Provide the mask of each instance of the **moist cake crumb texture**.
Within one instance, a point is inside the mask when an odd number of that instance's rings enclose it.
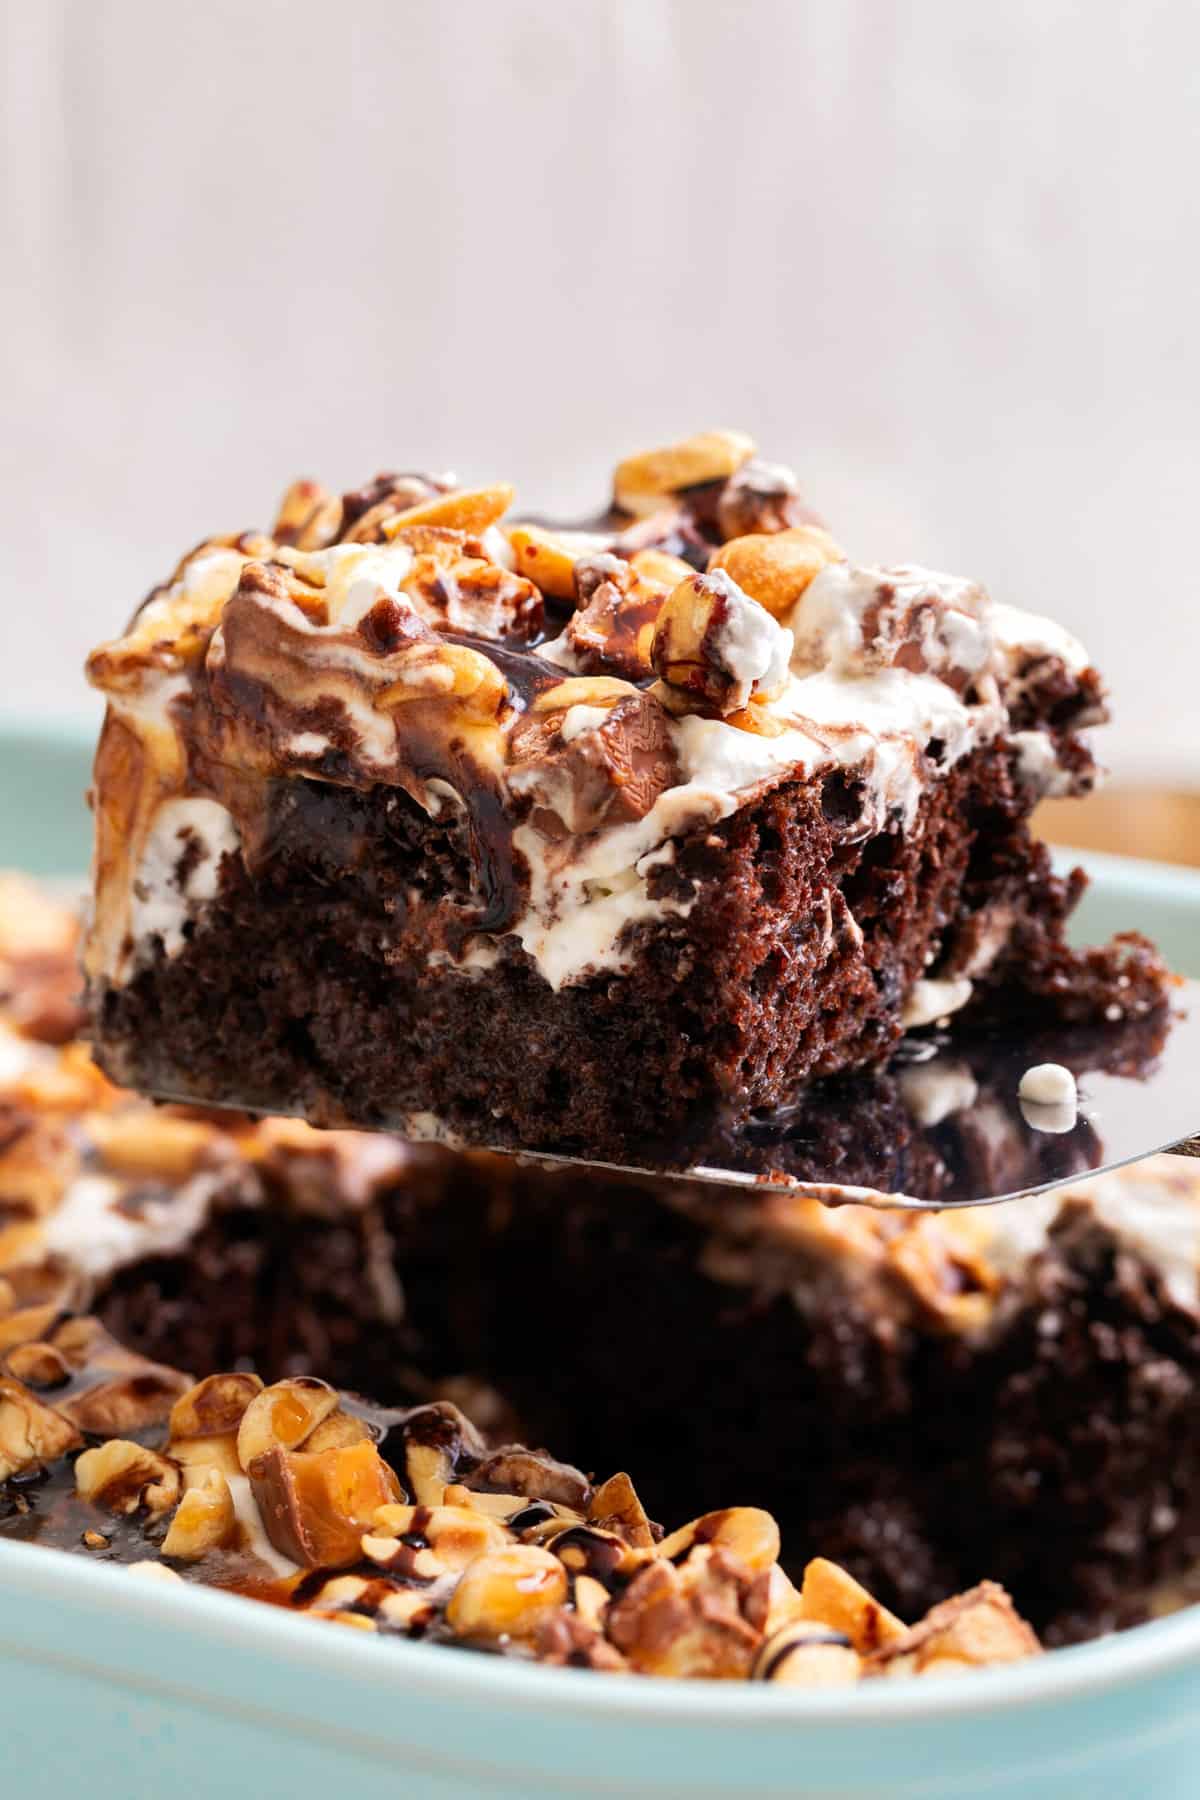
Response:
[[[167,1096],[459,1141],[609,1156],[718,1111],[733,1118],[790,1103],[811,1079],[884,1063],[903,1033],[950,1015],[971,1023],[1005,1010],[1079,1022],[1146,1017],[1165,1006],[1167,975],[1153,948],[1133,934],[1093,952],[1069,950],[1062,934],[1084,878],[1056,876],[1027,819],[1043,794],[1085,793],[1096,778],[1088,731],[1106,715],[1101,681],[1078,642],[1049,620],[992,601],[978,583],[919,568],[854,562],[815,518],[789,472],[761,460],[742,433],[711,432],[620,463],[609,507],[580,530],[515,517],[507,484],[465,489],[446,476],[385,475],[340,499],[307,481],[291,488],[270,531],[206,539],[140,607],[125,635],[93,652],[88,671],[108,702],[95,768],[95,909],[84,954],[98,1055],[114,1079]]]

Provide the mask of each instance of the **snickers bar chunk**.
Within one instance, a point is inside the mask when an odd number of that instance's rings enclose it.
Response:
[[[1150,1012],[1163,1003],[1166,973],[1150,946],[1133,936],[1083,958],[1066,949],[1062,930],[1083,878],[1057,879],[1026,821],[1041,795],[1085,792],[1096,774],[1085,730],[1105,716],[1100,680],[1077,642],[1050,622],[993,602],[978,584],[922,569],[853,564],[808,510],[789,471],[760,461],[741,434],[714,431],[620,463],[611,506],[584,531],[507,520],[510,487],[460,488],[449,477],[387,474],[340,499],[305,481],[290,489],[270,533],[207,539],[142,606],[124,636],[94,652],[88,671],[109,702],[95,765],[95,909],[84,960],[98,1056],[113,1078],[158,1095],[475,1143],[611,1157],[720,1111],[731,1118],[789,1102],[812,1079],[884,1061],[904,1032],[955,1011],[1013,1006],[1082,1020]]]

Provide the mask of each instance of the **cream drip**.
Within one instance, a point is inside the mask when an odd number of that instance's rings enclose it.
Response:
[[[1051,734],[1044,730],[1029,730],[1013,734],[1010,740],[1017,755],[1016,767],[1018,778],[1030,785],[1038,794],[1047,797],[1061,797],[1074,793],[1076,784],[1072,774],[1060,764],[1058,749]]]
[[[159,806],[134,877],[131,916],[133,933],[138,940],[159,938],[168,957],[177,954],[184,944],[184,927],[197,908],[216,896],[222,857],[239,853],[238,831],[229,812],[217,802],[203,797],[170,798]]]

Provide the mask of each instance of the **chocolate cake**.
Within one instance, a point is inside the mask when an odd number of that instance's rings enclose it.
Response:
[[[71,926],[34,896],[0,888],[0,979],[8,1002],[0,1034],[0,1354],[5,1378],[77,1433],[7,1478],[0,1532],[153,1560],[170,1511],[136,1500],[127,1526],[75,1487],[78,1434],[139,1441],[162,1456],[166,1414],[194,1375],[327,1382],[384,1404],[341,1403],[380,1440],[386,1466],[425,1505],[405,1474],[410,1419],[447,1421],[473,1458],[549,1442],[572,1465],[511,1463],[487,1486],[578,1513],[585,1525],[596,1488],[577,1471],[631,1468],[652,1519],[717,1514],[732,1501],[768,1508],[784,1541],[772,1559],[802,1587],[812,1560],[829,1558],[899,1618],[919,1619],[957,1592],[995,1578],[1050,1644],[1098,1633],[1184,1602],[1200,1567],[1200,1166],[1166,1157],[1011,1207],[918,1217],[527,1167],[379,1136],[154,1106],[113,1087],[30,993],[62,991]],[[881,1129],[911,1136],[909,1155],[1005,1157],[1018,1126],[964,1064],[922,1063],[901,1071]],[[351,1609],[378,1619],[380,1567],[355,1568]],[[321,1611],[347,1610],[314,1578],[282,1597]],[[253,1589],[243,1545],[223,1574],[204,1562],[204,1576]],[[536,1467],[554,1491],[517,1490],[511,1469]],[[41,915],[42,951],[4,928]],[[300,1529],[290,1499],[273,1538],[296,1545]],[[121,1412],[131,1383],[158,1411]],[[423,1615],[422,1630],[443,1631],[442,1614]]]
[[[690,1505],[749,1495],[779,1518],[790,1570],[829,1552],[896,1610],[910,1617],[986,1572],[1002,1580],[1049,1643],[1072,1641],[1144,1619],[1200,1567],[1200,1401],[1197,1396],[1200,1183],[1189,1165],[1164,1161],[1098,1181],[1037,1214],[1037,1224],[975,1238],[959,1217],[882,1232],[876,1215],[797,1201],[724,1204],[715,1216],[699,1198],[540,1175],[508,1189],[502,1168],[451,1170],[436,1203],[393,1187],[378,1207],[401,1310],[378,1305],[373,1220],[285,1228],[271,1214],[218,1212],[188,1250],[131,1264],[104,1284],[93,1305],[113,1330],[156,1356],[180,1337],[270,1373],[318,1368],[374,1393],[455,1396],[480,1420],[557,1447],[587,1468],[630,1463],[656,1516],[676,1517],[684,1470]]]
[[[88,672],[109,702],[95,767],[95,913],[84,955],[98,1056],[112,1077],[148,1093],[469,1143],[628,1159],[634,1143],[792,1103],[810,1080],[884,1063],[904,1033],[950,1014],[1098,1021],[1151,1015],[1164,1004],[1165,969],[1135,935],[1083,956],[1067,949],[1062,929],[1084,879],[1056,877],[1027,820],[1042,795],[1086,792],[1096,773],[1086,730],[1105,716],[1100,679],[1074,638],[1048,621],[991,600],[977,583],[916,568],[858,566],[811,517],[789,472],[761,462],[741,434],[715,431],[620,464],[611,507],[584,532],[506,521],[511,488],[462,489],[445,476],[385,475],[341,500],[305,481],[291,488],[270,533],[206,539],[142,605],[124,636],[93,653]]]

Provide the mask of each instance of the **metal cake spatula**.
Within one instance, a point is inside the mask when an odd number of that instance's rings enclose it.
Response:
[[[1200,980],[1179,984],[1166,1017],[1030,1032],[1015,1028],[960,1035],[948,1031],[905,1040],[886,1070],[813,1085],[794,1105],[735,1126],[704,1118],[671,1141],[631,1142],[622,1160],[601,1162],[536,1147],[488,1146],[550,1164],[571,1165],[619,1177],[699,1181],[767,1193],[790,1192],[835,1204],[852,1202],[910,1211],[990,1205],[1045,1191],[1162,1151],[1200,1156]],[[1018,1094],[1022,1075],[1031,1064],[1062,1064],[1078,1081],[1078,1102],[1066,1110],[1028,1104]],[[428,1139],[442,1136],[433,1121],[404,1121],[405,1136]]]

